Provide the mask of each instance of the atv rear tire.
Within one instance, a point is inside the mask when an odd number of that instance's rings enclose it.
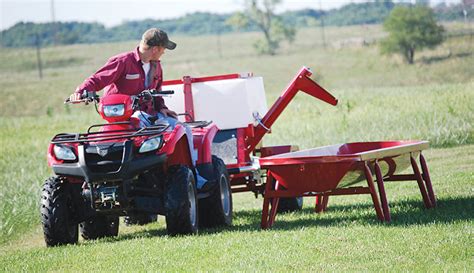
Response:
[[[58,177],[50,177],[45,182],[42,189],[41,204],[40,213],[41,211],[41,221],[43,228],[44,236],[47,247],[69,244],[76,244],[78,241],[78,225],[73,216],[74,214],[73,189],[72,185],[64,181]]]
[[[127,226],[136,225],[146,225],[146,224],[158,221],[158,215],[154,214],[149,214],[141,213],[139,214],[135,214],[127,216],[124,217],[124,222]]]
[[[185,166],[175,166],[170,169],[170,171],[167,182],[167,186],[165,199],[166,217],[167,231],[169,235],[188,234],[196,234],[198,231],[198,208],[197,193],[194,176],[191,170]]]
[[[82,236],[85,240],[93,240],[105,237],[112,237],[118,235],[119,227],[119,216],[113,216],[97,215],[92,218],[80,223],[80,232]]]
[[[201,226],[206,227],[231,226],[233,214],[232,196],[229,176],[225,164],[222,159],[216,156],[212,156],[212,162],[214,170],[216,182],[217,184],[212,191],[211,195],[207,198],[200,200],[199,205],[199,218]]]
[[[292,198],[280,198],[277,210],[277,212],[282,213],[289,212],[293,212],[302,210],[303,204],[303,197],[296,197]]]

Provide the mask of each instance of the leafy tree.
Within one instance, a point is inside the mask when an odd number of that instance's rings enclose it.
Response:
[[[0,45],[6,47],[16,47],[35,46],[37,35],[42,46],[57,44],[91,43],[92,42],[105,41],[107,36],[105,27],[101,24],[93,23],[66,22],[46,23],[41,23],[37,24],[28,22],[28,23],[21,22],[0,33]]]
[[[274,11],[277,5],[281,3],[281,0],[245,0],[245,12],[239,12],[235,14],[227,20],[228,24],[238,28],[243,28],[255,25],[264,35],[264,40],[257,40],[254,45],[259,53],[274,55],[279,47],[281,41],[286,40],[293,42],[296,33],[295,29],[284,24],[280,16],[277,16]]]
[[[443,41],[444,28],[436,23],[436,20],[431,9],[425,6],[405,7],[399,6],[394,8],[384,23],[384,28],[390,35],[382,41],[381,45],[382,53],[392,54],[393,53],[400,53],[410,65],[412,64],[414,59],[415,50],[420,50],[426,47],[431,48],[435,47]]]
[[[328,25],[335,25],[339,26],[346,25],[369,24],[373,24],[382,23],[387,17],[395,6],[395,4],[391,1],[381,1],[379,0],[374,2],[352,3],[345,5],[337,9],[329,10],[325,16],[325,23]]]

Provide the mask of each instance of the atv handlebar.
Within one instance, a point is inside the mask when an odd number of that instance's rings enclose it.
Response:
[[[95,91],[90,91],[84,90],[80,96],[80,99],[78,100],[71,100],[72,95],[69,98],[65,99],[64,104],[76,104],[84,102],[86,105],[92,102],[99,102],[99,97],[96,93]]]
[[[151,89],[149,90],[145,90],[139,93],[138,95],[132,96],[132,108],[135,109],[139,109],[139,105],[142,103],[152,101],[152,105],[154,102],[153,98],[156,97],[166,96],[171,94],[175,94],[173,90],[161,90]]]
[[[140,93],[141,94],[136,95],[136,97],[141,98],[149,99],[151,97],[157,97],[169,95],[174,94],[174,91],[172,90],[161,90],[151,89],[149,90],[145,90]]]
[[[167,95],[171,95],[175,93],[175,91],[173,90],[162,90],[160,91],[156,91],[156,95],[158,96]]]
[[[69,98],[65,99],[64,104],[74,104],[83,103],[87,104],[96,101],[94,102],[99,102],[100,98],[99,97],[95,91],[88,91],[84,90],[81,95],[79,100],[74,100],[72,101],[69,96]],[[138,98],[142,98],[146,100],[150,100],[153,97],[157,97],[170,95],[174,94],[174,90],[159,90],[151,89],[149,90],[144,90],[134,97]]]

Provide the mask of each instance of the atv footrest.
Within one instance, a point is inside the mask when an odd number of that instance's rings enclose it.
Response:
[[[213,122],[211,121],[195,121],[191,122],[185,122],[185,124],[192,128],[203,128],[207,126]]]

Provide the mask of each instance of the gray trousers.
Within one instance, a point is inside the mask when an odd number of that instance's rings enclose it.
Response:
[[[186,135],[188,142],[188,144],[193,165],[195,166],[196,165],[197,157],[197,153],[195,149],[194,150],[192,131],[190,127],[176,119],[171,117],[165,117],[163,114],[159,113],[157,114],[158,118],[159,119],[155,122],[157,123],[161,122],[161,123],[165,122],[169,124],[171,129],[175,129],[173,128],[178,124],[182,124],[184,127],[186,131]],[[131,116],[138,118],[140,121],[140,127],[144,127],[151,126],[153,125],[148,118],[152,117],[152,116],[145,112],[141,111],[137,111]]]

